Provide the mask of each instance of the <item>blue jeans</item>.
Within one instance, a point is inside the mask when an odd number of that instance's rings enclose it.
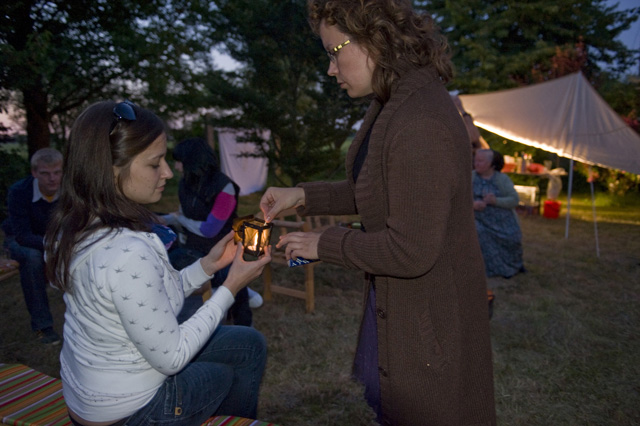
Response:
[[[50,311],[48,298],[46,289],[48,284],[45,274],[43,252],[39,250],[19,245],[13,237],[7,237],[3,245],[9,249],[11,257],[19,263],[20,280],[23,294],[26,305],[31,318],[31,326],[34,331],[45,329],[53,326],[53,319]]]
[[[261,333],[252,328],[239,326],[219,326],[206,345],[184,369],[175,375],[168,377],[150,402],[127,419],[125,426],[165,425],[170,426],[188,426],[199,425],[213,415],[230,415],[254,419],[257,415],[258,394],[266,362],[267,353],[266,340]]]

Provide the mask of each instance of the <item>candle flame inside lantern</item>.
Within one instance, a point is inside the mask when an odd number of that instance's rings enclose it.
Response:
[[[255,251],[258,245],[258,234],[255,234],[251,242],[248,246],[249,249],[253,251]]]
[[[269,243],[272,224],[261,221],[256,219],[252,216],[246,216],[235,220],[234,221],[233,228],[236,232],[236,241],[243,243],[245,253],[256,256],[259,256],[264,253],[266,247]]]

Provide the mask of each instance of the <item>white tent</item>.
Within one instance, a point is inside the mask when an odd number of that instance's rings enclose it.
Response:
[[[585,163],[622,170],[631,173],[640,174],[640,137],[600,96],[579,71],[570,75],[535,85],[489,93],[459,96],[465,110],[471,114],[476,125],[506,138],[555,153],[561,156]]]
[[[640,174],[640,137],[600,96],[581,73],[577,72],[554,80],[525,87],[483,94],[459,95],[465,109],[473,117],[475,125],[491,132],[512,140],[549,151],[572,160],[569,175],[569,183],[566,237],[568,237],[568,231],[571,191],[573,172],[573,160],[589,164]]]

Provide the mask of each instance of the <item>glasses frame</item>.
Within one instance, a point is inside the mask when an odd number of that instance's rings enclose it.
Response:
[[[128,100],[125,100],[115,105],[113,109],[113,115],[114,119],[111,125],[109,133],[111,135],[117,124],[122,120],[132,121],[136,121],[137,118],[134,107],[136,106],[134,103]]]
[[[328,51],[326,51],[327,55],[332,63],[336,63],[337,61],[337,55],[340,50],[351,43],[352,42],[348,39],[337,46],[333,47],[333,49]]]

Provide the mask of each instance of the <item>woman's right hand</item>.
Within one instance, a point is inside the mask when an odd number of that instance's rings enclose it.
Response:
[[[289,208],[301,206],[305,204],[305,196],[304,189],[299,187],[287,188],[269,187],[262,197],[260,203],[260,208],[263,213],[266,222],[270,222],[281,212]]]
[[[223,284],[223,286],[227,287],[235,297],[238,292],[256,278],[260,276],[264,268],[271,260],[271,246],[267,246],[264,254],[254,261],[244,261],[243,256],[244,248],[241,244],[237,244],[235,257],[232,263],[227,277]]]
[[[234,259],[234,236],[235,232],[232,230],[212,247],[208,254],[200,259],[201,265],[204,271],[209,275],[211,275],[229,265]]]

